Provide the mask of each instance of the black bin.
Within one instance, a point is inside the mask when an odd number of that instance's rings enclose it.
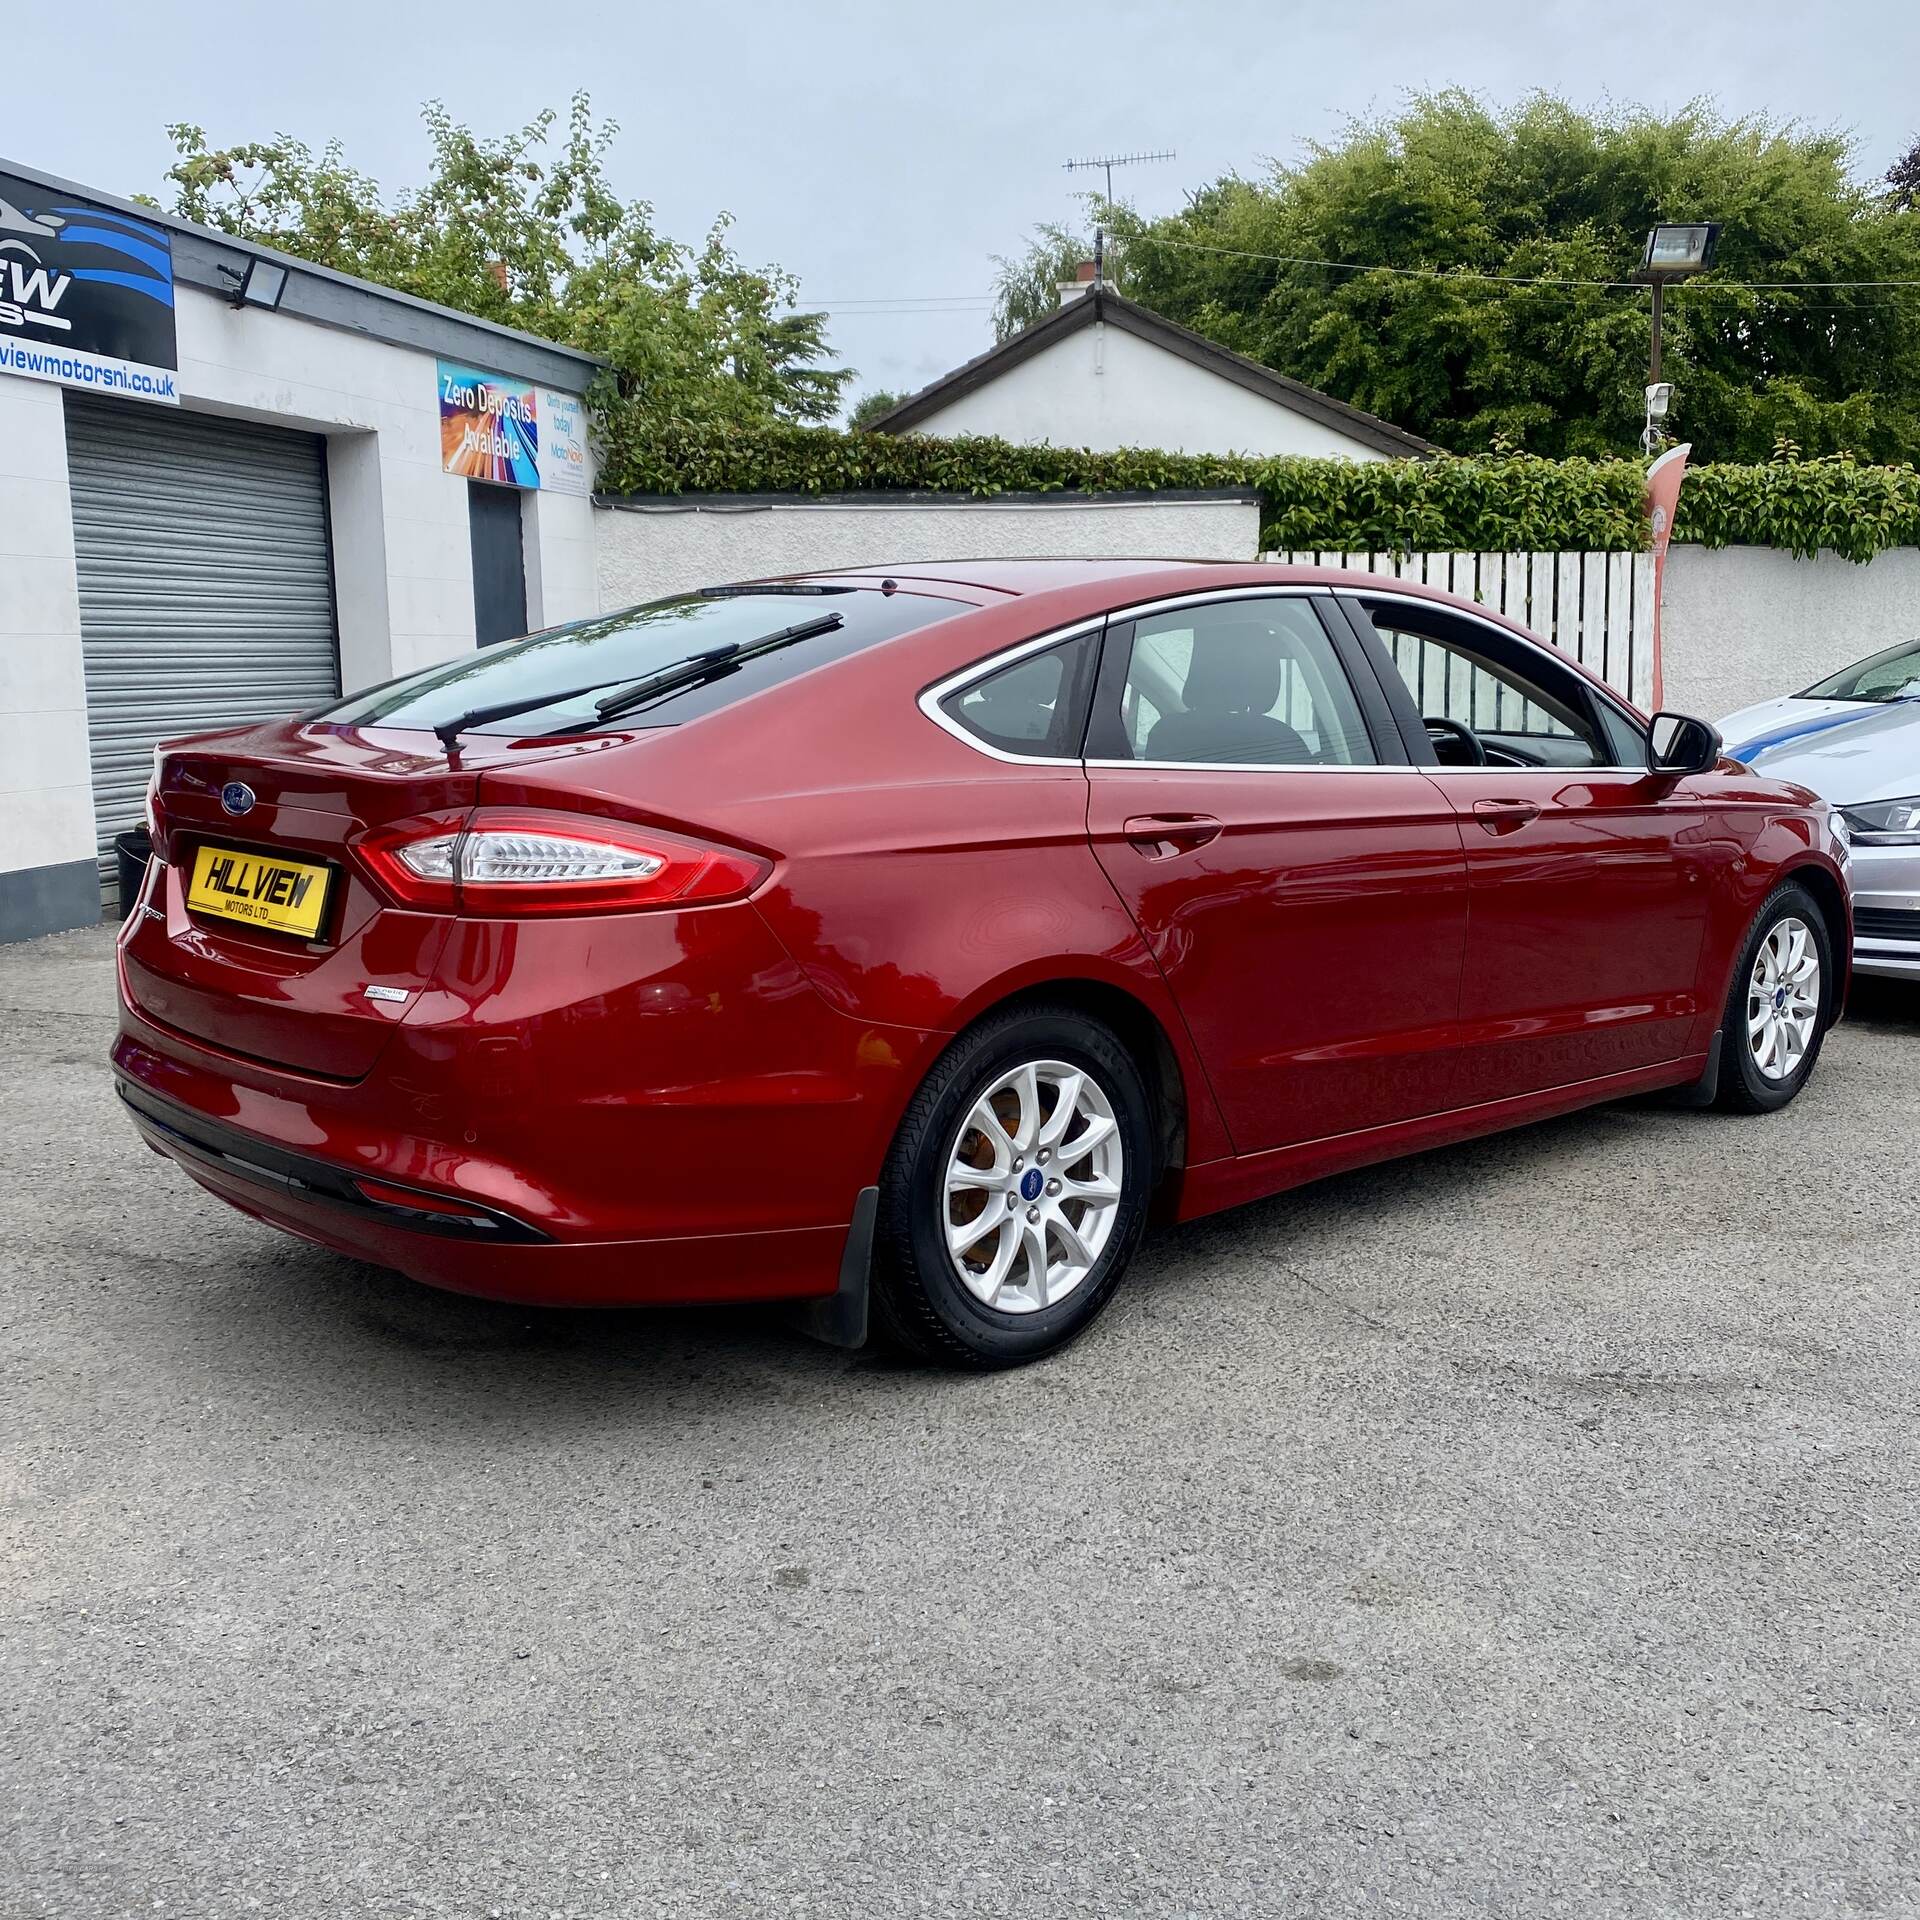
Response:
[[[148,863],[152,855],[152,842],[148,830],[143,826],[116,834],[114,844],[117,866],[120,910],[123,920],[132,911],[140,895]]]

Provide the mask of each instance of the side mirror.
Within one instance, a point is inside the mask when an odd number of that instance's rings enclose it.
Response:
[[[1717,763],[1723,748],[1722,737],[1714,727],[1699,718],[1663,710],[1654,716],[1651,725],[1652,764],[1655,771],[1681,776],[1703,773],[1711,770]]]

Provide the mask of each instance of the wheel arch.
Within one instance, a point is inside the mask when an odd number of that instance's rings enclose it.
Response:
[[[1201,1158],[1215,1159],[1206,1135],[1213,1122],[1212,1095],[1196,1061],[1183,1046],[1187,1035],[1170,1031],[1168,1018],[1127,985],[1089,973],[1051,973],[1042,977],[1004,981],[1000,989],[974,996],[951,1031],[955,1040],[986,1018],[1022,1006],[1063,1006],[1110,1027],[1136,1062],[1153,1103],[1158,1139],[1158,1180],[1183,1169],[1190,1159],[1196,1131],[1200,1134]]]
[[[1823,865],[1805,861],[1784,871],[1779,880],[1800,885],[1817,904],[1827,925],[1830,949],[1836,977],[1831,1002],[1832,1012],[1829,1025],[1838,1022],[1844,1009],[1851,980],[1852,947],[1850,910],[1843,884]]]

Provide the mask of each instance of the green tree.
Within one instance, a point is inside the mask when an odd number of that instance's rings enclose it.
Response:
[[[872,422],[891,410],[907,397],[905,393],[882,388],[869,391],[855,403],[848,417],[848,428],[853,431],[864,431]]]
[[[1906,153],[1896,160],[1884,177],[1890,205],[1897,211],[1913,211],[1920,202],[1920,140],[1916,140]]]
[[[1708,460],[1763,460],[1789,438],[1810,457],[1844,449],[1877,461],[1920,455],[1920,287],[1835,289],[1824,282],[1920,281],[1920,221],[1856,178],[1847,138],[1757,119],[1725,121],[1700,104],[1667,118],[1631,109],[1590,113],[1543,95],[1500,113],[1457,91],[1415,97],[1394,116],[1352,123],[1341,138],[1254,180],[1229,175],[1197,191],[1179,214],[1147,221],[1120,207],[1105,209],[1133,297],[1236,350],[1459,452],[1511,447],[1553,456],[1631,453],[1642,424],[1649,327],[1647,290],[1630,284],[1652,224],[1714,218],[1725,223],[1714,272],[1668,290],[1663,373],[1677,388],[1670,428]],[[1029,290],[1070,237],[1045,229],[1022,265]]]
[[[993,322],[996,341],[1003,341],[1058,308],[1060,286],[1075,279],[1079,265],[1096,257],[1096,242],[1089,234],[1059,223],[1039,225],[1027,247],[1016,256],[993,256],[995,279]],[[1129,291],[1123,243],[1108,229],[1102,251],[1102,271],[1107,282],[1121,292]],[[1097,194],[1084,196],[1089,223],[1111,223],[1114,214]]]
[[[613,369],[595,397],[602,413],[662,421],[805,422],[832,419],[854,371],[832,365],[825,341],[825,315],[797,310],[797,282],[779,269],[744,267],[727,243],[728,216],[721,215],[697,249],[661,236],[647,202],[621,200],[605,172],[616,123],[596,125],[585,92],[574,97],[564,129],[551,109],[507,137],[479,137],[434,101],[424,108],[433,157],[425,184],[387,197],[373,179],[349,165],[337,141],[317,153],[289,136],[216,148],[195,125],[168,127],[179,157],[169,171],[174,211],[198,222],[418,296],[602,355]]]

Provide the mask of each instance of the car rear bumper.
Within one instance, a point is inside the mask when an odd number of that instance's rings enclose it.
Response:
[[[506,1301],[551,1306],[673,1305],[817,1298],[840,1286],[849,1226],[619,1240],[560,1241],[528,1220],[462,1201],[459,1217],[440,1212],[446,1196],[418,1191],[433,1212],[368,1197],[351,1171],[236,1131],[118,1076],[118,1092],[137,1130],[152,1149],[173,1160],[213,1195],[263,1223],[354,1258],[401,1272],[423,1284]],[[374,1184],[397,1195],[405,1191],[382,1180]]]
[[[1854,918],[1854,971],[1864,975],[1920,979],[1920,847],[1876,846],[1855,841],[1852,848],[1851,869]]]
[[[216,1038],[177,1030],[146,1006],[121,938],[121,1028],[112,1059],[130,1115],[148,1143],[229,1204],[284,1230],[436,1286],[529,1303],[627,1305],[817,1298],[839,1289],[841,1254],[911,1086],[943,1036],[863,1023],[832,1008],[799,973],[750,906],[697,913],[512,925],[460,922],[436,977],[412,996],[378,1061],[358,1080],[336,1079],[223,1049]]]

